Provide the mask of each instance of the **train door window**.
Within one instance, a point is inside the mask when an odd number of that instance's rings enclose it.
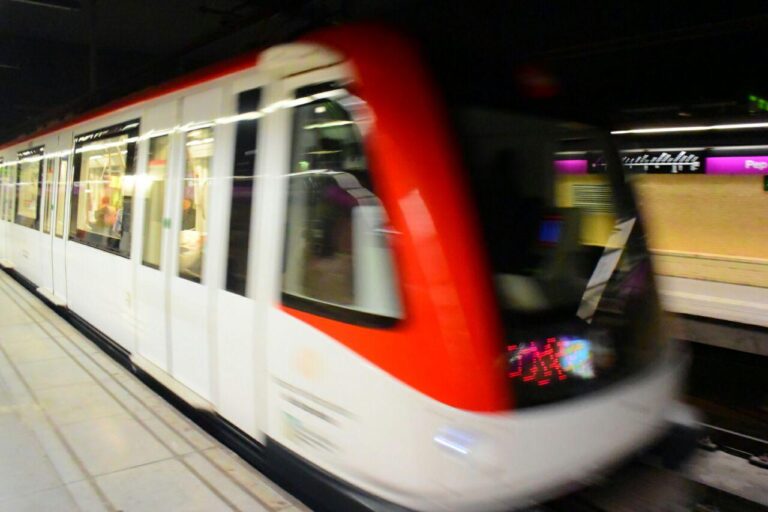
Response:
[[[5,221],[10,220],[8,214],[8,206],[10,201],[9,194],[10,196],[9,189],[10,171],[8,166],[4,165],[1,157],[0,159],[0,184],[2,187],[1,194],[2,192],[2,202],[0,205],[0,218]]]
[[[185,171],[183,181],[181,213],[181,225],[179,243],[179,276],[199,283],[202,277],[204,252],[207,235],[206,227],[207,217],[207,201],[209,177],[211,169],[214,144],[214,135],[213,128],[207,127],[188,131],[185,140]]]
[[[54,195],[53,186],[53,182],[55,167],[55,160],[53,158],[46,160],[45,169],[46,167],[45,176],[45,195],[43,199],[43,210],[42,214],[43,218],[43,233],[50,234],[51,219],[51,215],[53,208],[53,201]]]
[[[58,169],[58,178],[56,196],[57,194],[55,216],[55,236],[60,238],[63,237],[64,231],[64,220],[66,192],[69,157],[62,157],[59,162]]]
[[[134,165],[139,122],[134,120],[76,137],[70,225],[70,240],[125,257],[130,257],[130,222],[132,209]]]
[[[237,123],[230,218],[226,282],[226,290],[245,296],[246,286],[248,254],[251,219],[251,210],[254,182],[254,167],[256,158],[258,131],[258,119],[246,117]],[[260,88],[241,92],[238,97],[238,114],[243,115],[257,112],[260,100]]]
[[[8,222],[15,222],[16,200],[16,184],[18,172],[18,166],[13,167],[9,168],[9,195]]]
[[[0,219],[5,220],[6,196],[6,169],[4,165],[1,156],[0,159]]]
[[[283,281],[283,302],[288,306],[355,324],[374,326],[389,326],[402,315],[384,209],[374,191],[365,155],[363,139],[371,124],[372,117],[364,101],[331,84],[298,90],[297,97],[311,100],[295,108],[293,115],[292,165],[289,183]]]
[[[35,229],[39,229],[39,215],[41,195],[41,178],[43,163],[43,147],[36,147],[18,153],[19,163],[17,167],[17,187],[15,217],[15,222],[20,225]]]
[[[165,192],[165,184],[170,144],[170,137],[166,135],[149,139],[149,153],[146,180],[145,210],[144,215],[143,246],[142,263],[147,266],[158,269],[161,263],[162,236],[163,224],[163,208]]]
[[[4,215],[5,220],[9,222],[13,222],[15,213],[15,199],[16,193],[15,188],[16,179],[15,166],[6,166],[5,170],[6,174],[5,179],[6,180],[5,187],[5,191],[6,199]]]
[[[0,192],[1,196],[0,209],[0,218],[4,221],[9,220],[7,215],[9,199],[9,168],[3,164],[3,160],[0,156],[0,185],[1,189]]]

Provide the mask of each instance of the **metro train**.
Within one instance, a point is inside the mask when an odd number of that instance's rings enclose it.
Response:
[[[193,408],[210,412],[223,426],[245,436],[274,465],[345,491],[362,507],[431,510],[506,510],[563,493],[618,464],[663,437],[681,409],[676,399],[685,371],[685,357],[666,340],[642,225],[610,137],[585,125],[514,113],[484,103],[445,101],[435,75],[415,42],[391,29],[363,25],[323,29],[300,40],[236,58],[135,95],[1,147],[0,264],[76,322],[110,343],[143,372]],[[576,146],[604,153],[605,171],[578,183],[557,156]]]

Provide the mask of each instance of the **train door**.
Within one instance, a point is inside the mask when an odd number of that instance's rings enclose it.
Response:
[[[265,387],[260,381],[266,372],[264,329],[257,329],[258,317],[253,291],[259,282],[259,276],[253,266],[258,245],[255,243],[254,226],[255,213],[254,192],[262,184],[255,172],[259,153],[260,110],[264,80],[258,75],[249,75],[236,81],[228,98],[234,122],[226,124],[229,157],[221,168],[226,178],[216,194],[220,204],[226,205],[217,230],[227,235],[220,239],[223,250],[223,283],[217,290],[215,299],[217,354],[215,372],[216,380],[216,407],[221,414],[245,432],[259,439],[265,430],[266,413],[264,405]]]
[[[4,183],[3,189],[2,222],[0,223],[2,226],[2,260],[0,260],[3,267],[9,268],[13,266],[13,258],[11,248],[11,238],[13,235],[10,225],[13,221],[13,216],[15,196],[15,164],[10,164],[7,162],[15,160],[7,154],[4,157],[3,175]]]
[[[4,156],[0,156],[0,178],[2,185],[0,188],[1,209],[0,207],[0,263],[4,266],[10,265],[8,245],[9,244],[8,237],[9,235],[8,224],[11,194],[10,191],[10,177],[11,171],[10,166],[6,165]]]
[[[139,245],[139,255],[136,267],[136,294],[135,307],[136,329],[136,345],[138,354],[162,370],[170,372],[168,309],[169,270],[173,264],[169,249],[171,242],[170,218],[171,214],[169,203],[171,187],[166,186],[170,181],[170,173],[178,159],[179,135],[171,130],[177,121],[178,106],[176,100],[154,106],[145,111],[143,119],[144,136],[139,146],[139,171],[136,182],[136,192],[137,204],[135,224],[136,240]]]
[[[41,234],[41,215],[43,172],[46,153],[49,151],[41,141],[35,141],[27,148],[17,151],[18,160],[16,178],[16,201],[14,213],[14,223],[11,227],[14,234],[12,243],[10,247],[13,254],[14,267],[26,278],[32,282],[39,285],[42,279],[42,265],[40,252]]]
[[[71,184],[71,167],[72,155],[70,150],[72,145],[71,134],[61,134],[59,138],[59,157],[54,170],[53,210],[51,223],[52,241],[53,299],[54,303],[64,305],[67,300],[66,277],[66,243],[69,214],[69,192]]]
[[[5,238],[6,242],[5,255],[6,261],[8,265],[15,268],[16,255],[14,253],[14,244],[16,236],[14,227],[17,191],[17,180],[18,164],[8,164],[6,167],[7,174],[6,179],[6,197],[7,201],[6,206],[6,229]],[[11,161],[16,161],[15,156],[7,159]]]
[[[40,264],[41,268],[38,292],[50,299],[53,299],[53,283],[52,224],[54,193],[54,178],[58,160],[56,153],[56,144],[52,140],[45,145],[51,149],[43,161],[42,180],[39,217],[40,221]]]
[[[4,157],[0,156],[0,264],[5,265],[7,264],[6,254],[7,248],[7,228],[6,230],[7,216],[6,214],[8,201],[8,192],[7,190],[9,181],[8,178],[9,170],[4,161]]]
[[[11,216],[12,206],[14,195],[13,180],[13,168],[7,162],[15,159],[9,158],[7,154],[0,157],[2,164],[0,167],[0,179],[2,179],[2,189],[0,192],[2,195],[2,207],[0,210],[0,237],[2,240],[2,245],[0,248],[0,263],[5,267],[12,265],[11,260],[10,241],[11,231],[8,226],[11,221]]]
[[[224,140],[229,127],[215,124],[215,120],[222,110],[223,89],[216,88],[185,96],[181,103],[181,124],[183,128],[179,136],[179,165],[174,165],[172,212],[172,263],[169,267],[170,329],[170,372],[177,381],[208,403],[213,402],[215,380],[211,378],[216,356],[213,315],[214,288],[220,281],[221,262],[212,239],[223,235],[208,228],[216,225],[215,217],[222,214],[211,203],[216,189],[214,173],[226,157],[228,141]]]
[[[332,453],[348,452],[345,447],[356,446],[348,420],[355,415],[348,410],[365,411],[372,397],[359,386],[365,365],[351,366],[350,354],[314,325],[326,325],[331,332],[344,333],[344,326],[391,326],[402,314],[386,227],[387,221],[373,189],[363,142],[372,126],[373,116],[363,100],[344,88],[345,69],[340,65],[295,75],[283,81],[283,103],[292,106],[269,118],[270,135],[281,143],[269,145],[268,166],[274,188],[265,199],[265,217],[271,225],[259,241],[264,252],[259,254],[260,273],[270,277],[264,284],[262,301],[271,302],[266,319],[269,370],[268,391],[268,436],[320,466],[334,463]]]
[[[68,167],[71,172],[72,191],[69,197],[70,220],[65,251],[66,258],[67,302],[70,308],[86,321],[129,351],[135,350],[134,283],[133,262],[136,258],[132,232],[137,141],[140,127],[140,110],[125,110],[119,116],[97,120],[80,126],[74,135],[72,159]]]

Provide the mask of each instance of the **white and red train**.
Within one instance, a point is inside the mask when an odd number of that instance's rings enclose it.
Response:
[[[2,146],[0,262],[37,288],[38,293],[121,349],[136,368],[158,380],[188,404],[211,412],[293,467],[337,483],[375,504],[426,510],[504,510],[561,492],[631,455],[659,437],[668,425],[683,372],[682,360],[665,342],[641,226],[612,150],[601,135],[580,125],[514,115],[488,105],[448,105],[412,42],[384,28],[360,26],[323,30],[301,41],[239,58],[134,96],[77,119]],[[606,152],[605,172],[571,184],[569,171],[552,166],[558,155],[586,146]]]

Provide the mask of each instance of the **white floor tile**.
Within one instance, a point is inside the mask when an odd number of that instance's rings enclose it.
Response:
[[[0,341],[1,346],[15,363],[19,363],[59,358],[67,355],[53,340],[47,337],[34,337],[36,338],[6,341]]]
[[[127,371],[123,373],[115,375],[114,379],[118,384],[122,386],[131,393],[143,401],[156,399],[155,401],[158,405],[167,404],[166,402],[161,399],[148,387]]]
[[[92,354],[91,358],[108,373],[111,375],[121,374],[125,372],[125,368],[116,362],[109,356],[101,351],[96,353]]]
[[[50,319],[48,323],[49,323],[56,334],[53,337],[60,336],[84,337],[76,328],[63,319]]]
[[[128,411],[124,408],[98,384],[90,382],[37,390],[35,394],[40,406],[47,411],[53,422],[59,426],[91,419],[95,419],[119,415],[128,415]]]
[[[67,352],[72,355],[76,355],[80,353],[85,353],[92,354],[101,352],[101,349],[94,343],[78,333],[69,335],[57,332],[53,337],[61,342]],[[77,350],[69,350],[67,343]]]
[[[28,388],[21,379],[9,360],[1,350],[0,352],[0,386],[7,402],[5,412],[12,413],[17,413],[31,407],[36,407],[36,403],[30,394]]]
[[[123,416],[115,416],[65,425],[60,428],[63,435],[82,462],[87,471],[92,475],[100,475],[172,457],[172,453],[153,437],[146,428],[132,418]]]
[[[217,467],[208,459],[199,453],[193,453],[184,457],[184,460],[195,470],[199,477],[203,479],[225,496],[237,509],[258,512],[265,512],[275,509],[270,509],[263,505],[250,490],[240,485],[227,474]],[[288,505],[288,501],[282,501],[283,508]]]
[[[24,312],[23,310],[10,300],[2,300],[3,295],[0,295],[0,315],[5,316],[17,316]]]
[[[143,420],[144,425],[149,429],[168,447],[177,455],[187,454],[195,451],[195,447],[185,440],[185,438],[176,431],[168,427],[166,423],[157,418]]]
[[[21,497],[36,492],[59,487],[62,483],[34,434],[19,420],[4,422],[0,439],[0,495],[0,500]]]
[[[6,326],[23,323],[29,323],[34,320],[21,308],[15,305],[0,308],[0,325]]]
[[[263,503],[273,510],[277,510],[292,504],[299,505],[288,497],[287,493],[247,464],[227,449],[223,447],[216,447],[201,452],[216,465],[215,466],[245,487]]]
[[[35,323],[20,323],[12,325],[3,325],[0,320],[0,343],[15,341],[22,341],[37,338],[47,338],[46,333]]]
[[[81,512],[106,512],[110,510],[107,503],[103,500],[107,499],[101,497],[94,487],[96,484],[89,481],[82,481],[69,484],[66,487]]]
[[[80,510],[73,498],[68,491],[66,487],[58,487],[56,488],[22,496],[15,497],[0,501],[0,510],[18,512],[37,512],[53,510],[57,512],[77,512]]]
[[[133,415],[142,421],[157,418],[151,407],[155,407],[164,402],[160,397],[156,396],[147,398],[147,397],[138,398],[136,395],[125,388],[122,383],[114,379],[107,379],[99,382],[117,401]]]
[[[217,446],[216,441],[180,413],[165,403],[153,409],[157,416],[167,423],[172,429],[178,433],[197,450],[202,450]]]
[[[38,441],[45,452],[47,458],[55,469],[60,480],[65,484],[80,481],[87,477],[82,467],[71,450],[68,450],[64,441],[57,432],[44,417],[42,411],[37,411],[36,415],[27,415],[24,421],[35,434]]]
[[[66,357],[61,358],[17,364],[17,367],[31,389],[35,390],[73,384],[94,382],[92,378],[78,365],[70,358]]]
[[[177,511],[194,512],[212,512],[232,510],[226,503],[209,489],[178,460],[167,460],[130,469],[98,477],[96,481],[110,501],[120,510],[135,512]]]
[[[72,354],[73,358],[85,367],[92,375],[95,379],[100,380],[112,379],[114,375],[125,373],[125,369],[101,351],[90,353],[83,353],[76,349]]]

